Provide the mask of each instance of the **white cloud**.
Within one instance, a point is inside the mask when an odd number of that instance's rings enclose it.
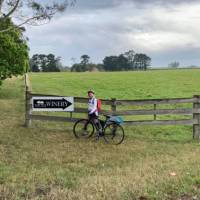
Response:
[[[106,9],[92,10],[87,10],[87,12],[76,13],[76,9],[72,12],[68,12],[64,15],[59,17],[50,24],[45,26],[33,28],[29,27],[28,30],[28,34],[30,41],[31,53],[47,53],[51,52],[62,57],[68,64],[71,57],[79,57],[83,54],[88,53],[93,59],[93,61],[101,61],[105,56],[122,53],[130,49],[133,49],[138,52],[143,52],[153,56],[160,61],[157,63],[152,56],[153,62],[156,65],[167,65],[168,60],[162,58],[157,56],[162,54],[163,58],[165,54],[170,58],[175,57],[174,50],[182,52],[187,50],[187,55],[190,49],[192,51],[200,49],[200,41],[199,37],[200,33],[200,29],[198,25],[200,20],[200,3],[195,2],[187,3],[175,4],[168,6],[163,6],[160,4],[149,4],[143,7],[139,7],[135,3],[117,4]],[[193,62],[200,62],[200,60],[195,58]],[[173,57],[169,56],[171,50]],[[182,58],[184,64],[184,58]]]

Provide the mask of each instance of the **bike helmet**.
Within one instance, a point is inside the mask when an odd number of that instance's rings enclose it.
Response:
[[[91,88],[89,91],[88,89],[88,94],[91,93],[95,94],[93,90]]]

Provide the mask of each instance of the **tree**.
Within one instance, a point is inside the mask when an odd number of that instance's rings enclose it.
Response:
[[[135,70],[147,70],[147,67],[151,65],[151,58],[146,55],[147,54],[143,54],[139,53],[141,54],[135,54],[133,63],[135,64],[133,65]]]
[[[57,66],[58,61],[60,61],[60,57],[55,58],[55,55],[51,54],[47,55],[47,71],[50,72],[59,72],[60,71],[58,67]]]
[[[54,1],[46,3],[45,0],[43,3],[39,3],[38,0],[0,0],[0,21],[2,22],[8,20],[6,19],[14,18],[16,19],[20,22],[14,26],[5,28],[6,27],[0,27],[0,32],[4,32],[9,30],[12,28],[19,28],[23,26],[24,24],[35,25],[40,25],[49,22],[52,18],[57,12],[63,12],[66,8],[69,5],[73,5],[75,2],[75,0],[60,0],[56,2]]]
[[[117,63],[118,57],[116,56],[106,56],[103,61],[103,65],[105,70],[108,71],[117,71],[118,70],[117,67]]]
[[[82,55],[80,59],[81,59],[81,62],[79,63],[74,63],[71,68],[71,71],[74,72],[80,72],[91,71],[98,70],[98,68],[96,64],[92,63],[89,62],[90,58],[88,55],[84,54],[85,55]]]
[[[129,63],[128,59],[123,55],[125,54],[120,54],[117,59],[117,67],[118,71],[122,71],[125,70],[126,71],[130,69],[129,64]]]
[[[83,65],[79,63],[77,63],[73,64],[73,66],[71,68],[71,72],[83,72],[84,71],[83,66]]]
[[[42,71],[43,72],[58,72],[60,71],[59,66],[62,65],[60,61],[62,59],[59,57],[55,57],[55,55],[53,54],[47,54],[49,55],[41,54],[36,54],[32,56],[31,61],[30,60],[31,65],[30,67],[31,71],[36,72]]]
[[[128,68],[129,70],[133,70],[134,68],[134,62],[135,54],[134,50],[129,50],[129,51],[124,53],[124,56],[127,58],[129,67]]]
[[[89,70],[88,67],[90,57],[89,56],[85,54],[86,55],[82,55],[81,57],[81,61],[80,65],[82,65],[82,71],[88,71]]]
[[[180,65],[180,63],[176,61],[175,62],[171,62],[168,66],[168,67],[173,68],[178,68]]]
[[[89,72],[96,71],[103,71],[103,66],[102,64],[98,64],[92,63],[88,60],[90,60],[90,57],[87,55],[85,54],[81,56],[81,62],[79,63],[74,63],[71,68],[71,71],[74,72],[80,72],[91,71]]]
[[[81,64],[86,65],[90,62],[89,61],[90,57],[87,55],[82,55],[81,58]]]
[[[120,56],[108,56],[104,58],[103,63],[104,69],[107,71],[118,71],[127,70],[129,69],[129,65],[128,60],[123,54],[118,55]]]
[[[0,34],[0,82],[5,79],[14,75],[16,76],[22,74],[27,71],[28,71],[29,62],[28,53],[28,48],[26,39],[24,39],[23,35],[23,31],[18,29],[11,29],[8,31]],[[12,27],[14,26],[10,19],[8,19],[4,22],[0,21],[0,27],[9,28],[7,27]]]
[[[134,69],[141,70],[146,70],[149,65],[150,67],[151,63],[151,58],[149,57],[145,54],[134,54],[136,53],[132,50],[128,50],[130,51],[124,53],[117,56],[106,56],[103,60],[103,64],[96,64],[92,63],[88,60],[91,58],[87,55],[82,55],[81,58],[81,62],[79,63],[74,63],[71,68],[71,71],[83,72],[86,71],[112,71],[119,71],[136,70]]]
[[[40,72],[40,69],[39,69],[37,64],[33,63],[30,59],[30,71],[35,72]]]
[[[67,69],[68,68],[68,72],[69,70],[69,68],[68,67],[65,67],[63,66],[61,61],[61,57],[58,57],[54,60],[56,60],[55,65],[56,63],[56,68],[60,70],[58,71],[66,71]]]
[[[28,48],[26,44],[26,41],[23,36],[23,31],[26,31],[22,26],[26,24],[33,25],[40,25],[49,22],[52,18],[57,12],[63,12],[70,3],[73,4],[76,0],[59,0],[55,1],[51,0],[47,2],[48,1],[30,0],[0,0],[0,38],[1,42],[0,53],[0,83],[4,79],[13,75],[23,74],[26,71],[28,71]],[[45,62],[44,61],[40,67],[42,67],[46,70],[49,66],[45,66]],[[32,70],[38,71],[39,67],[38,69],[34,64]],[[13,23],[15,20],[16,24]],[[52,66],[51,64],[48,65]]]
[[[38,54],[35,54],[35,56],[34,54],[30,60],[30,71],[35,72],[40,72],[39,63]]]

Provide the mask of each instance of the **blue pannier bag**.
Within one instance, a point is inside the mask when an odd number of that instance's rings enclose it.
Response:
[[[112,122],[114,122],[118,124],[122,124],[124,122],[122,118],[119,116],[114,116],[110,117],[109,121]]]

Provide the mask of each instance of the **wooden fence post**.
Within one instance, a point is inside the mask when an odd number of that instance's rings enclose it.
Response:
[[[199,139],[200,133],[200,113],[193,113],[193,119],[198,121],[197,122],[196,124],[194,121],[193,128],[193,139]],[[193,98],[196,100],[193,104],[193,108],[195,109],[196,107],[196,109],[200,108],[200,97],[199,95],[195,95]]]
[[[154,112],[156,109],[156,104],[154,104]],[[154,120],[156,120],[156,114],[154,114]]]
[[[115,115],[117,109],[116,108],[116,98],[112,98],[111,101],[112,102],[111,105],[112,115]]]
[[[72,119],[72,112],[70,112],[70,119]]]
[[[26,73],[25,76],[25,125],[26,127],[30,127],[31,126],[31,122],[30,115],[32,114],[31,107],[31,91],[30,91],[31,89],[29,84],[30,84],[28,79],[28,75]]]

